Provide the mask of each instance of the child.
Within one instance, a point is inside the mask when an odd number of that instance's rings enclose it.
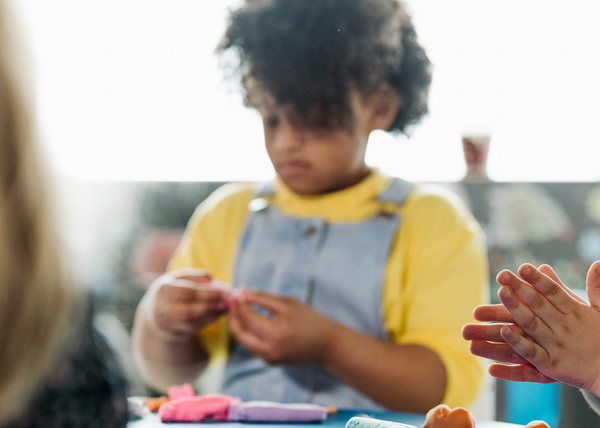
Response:
[[[438,403],[468,405],[476,393],[484,373],[460,336],[460,328],[485,295],[487,270],[482,234],[475,220],[457,198],[436,187],[416,186],[366,166],[364,157],[370,132],[377,129],[404,133],[426,113],[430,63],[418,42],[410,19],[397,0],[247,0],[230,18],[228,29],[219,50],[223,58],[235,53],[234,71],[240,72],[247,105],[257,109],[263,119],[266,148],[278,176],[264,185],[228,185],[216,192],[196,210],[171,266],[174,270],[155,281],[138,307],[134,329],[134,347],[139,364],[148,381],[158,389],[198,378],[209,358],[226,355],[228,335],[232,337],[222,392],[242,398],[289,402],[307,402],[351,408],[425,412]],[[233,292],[213,283],[213,279],[236,286]]]
[[[491,364],[489,371],[494,376],[505,380],[547,383],[559,381],[581,388],[587,400],[595,411],[600,414],[600,338],[597,333],[600,329],[600,262],[596,261],[590,268],[587,277],[587,291],[590,303],[586,302],[564,285],[550,266],[544,265],[537,269],[529,264],[522,265],[518,271],[519,276],[509,271],[503,271],[498,274],[497,281],[502,286],[498,292],[502,304],[480,306],[473,312],[477,321],[495,321],[497,324],[467,324],[463,330],[464,338],[472,341],[471,350],[474,354],[499,361],[504,364]]]

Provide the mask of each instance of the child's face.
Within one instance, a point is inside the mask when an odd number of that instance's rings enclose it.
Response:
[[[369,170],[364,161],[368,137],[371,131],[369,105],[362,102],[358,95],[354,97],[352,105],[355,118],[352,131],[341,127],[331,128],[314,128],[290,121],[289,107],[285,106],[259,110],[263,119],[266,148],[271,161],[278,175],[293,192],[302,195],[318,195],[332,192],[346,188],[358,183],[368,175]]]

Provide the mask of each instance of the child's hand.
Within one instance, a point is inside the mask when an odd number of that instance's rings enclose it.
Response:
[[[158,333],[173,338],[186,338],[196,333],[200,329],[212,323],[227,310],[227,301],[230,297],[231,292],[214,283],[211,277],[206,271],[199,269],[184,269],[176,271],[169,272],[159,277],[151,286],[149,292],[149,313],[153,321],[151,324]]]
[[[551,383],[557,381],[543,374],[522,357],[506,343],[500,332],[504,324],[497,323],[510,323],[513,329],[518,329],[522,335],[526,335],[515,322],[511,314],[502,303],[495,305],[481,305],[474,309],[474,318],[481,322],[491,322],[495,324],[468,324],[463,327],[462,334],[464,339],[472,341],[470,347],[471,352],[476,355],[493,360],[514,365],[502,367],[503,374],[495,373],[496,377],[507,378],[508,375],[513,380],[519,379],[523,381],[542,383]],[[563,284],[550,266],[542,265],[539,270],[550,277],[575,298],[583,301]],[[510,370],[510,374],[505,371]]]
[[[335,330],[339,325],[334,321],[324,316],[309,306],[291,298],[273,295],[268,293],[244,290],[233,302],[230,308],[230,328],[236,340],[251,352],[269,364],[284,364],[319,363],[327,349]],[[252,305],[256,305],[270,312],[270,317],[252,310]]]
[[[526,336],[524,332],[515,322],[511,314],[503,304],[496,305],[481,305],[474,310],[474,318],[481,322],[492,322],[496,324],[468,324],[463,327],[462,336],[467,340],[472,340],[470,350],[475,355],[504,363],[513,364],[509,366],[494,365],[491,371],[494,376],[515,381],[521,381],[543,383],[552,383],[557,381],[542,373],[514,350],[506,343],[500,332],[504,324],[497,323],[510,323],[511,328],[518,330],[522,336]],[[547,265],[541,265],[539,270],[557,283],[574,298],[584,303],[582,299],[570,290],[558,277],[552,268]]]
[[[511,363],[506,353],[496,351],[504,345],[490,342],[503,341],[531,365],[508,366],[501,364],[495,364],[490,367],[490,374],[508,380],[546,382],[557,380],[588,390],[597,395],[600,393],[600,337],[597,333],[600,329],[600,262],[596,262],[590,268],[587,278],[588,304],[571,292],[559,279],[549,266],[543,266],[537,269],[530,265],[523,265],[519,270],[520,278],[508,271],[501,272],[498,276],[498,282],[502,286],[498,294],[507,312],[521,328],[510,324],[488,328],[485,332],[486,337],[480,336],[476,339],[488,341],[484,346],[472,346],[476,354],[489,353],[490,349],[497,348],[492,354],[500,355],[499,361]],[[465,328],[468,338],[473,331]],[[503,311],[496,311],[499,316]]]

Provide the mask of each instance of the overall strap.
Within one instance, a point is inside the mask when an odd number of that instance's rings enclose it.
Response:
[[[257,184],[254,191],[254,197],[249,204],[248,208],[250,212],[257,212],[262,211],[269,207],[270,204],[275,193],[274,182],[271,180],[266,182],[258,183]]]
[[[390,203],[396,205],[402,205],[413,188],[414,188],[415,184],[411,182],[395,177],[390,181],[390,184],[377,196],[377,200],[382,203]]]
[[[266,198],[274,196],[275,192],[275,189],[274,180],[270,180],[265,182],[257,183],[255,188],[254,195],[257,198],[264,197]]]

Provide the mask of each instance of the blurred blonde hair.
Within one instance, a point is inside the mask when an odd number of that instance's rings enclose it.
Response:
[[[19,35],[14,26],[14,17],[10,14],[5,0],[0,0],[0,425],[34,392],[56,357],[66,332],[66,321],[72,309],[72,289],[61,264],[61,250],[51,212],[45,176],[37,159],[38,153],[32,117],[31,100],[22,81],[29,68],[21,66],[23,46],[17,43]]]

